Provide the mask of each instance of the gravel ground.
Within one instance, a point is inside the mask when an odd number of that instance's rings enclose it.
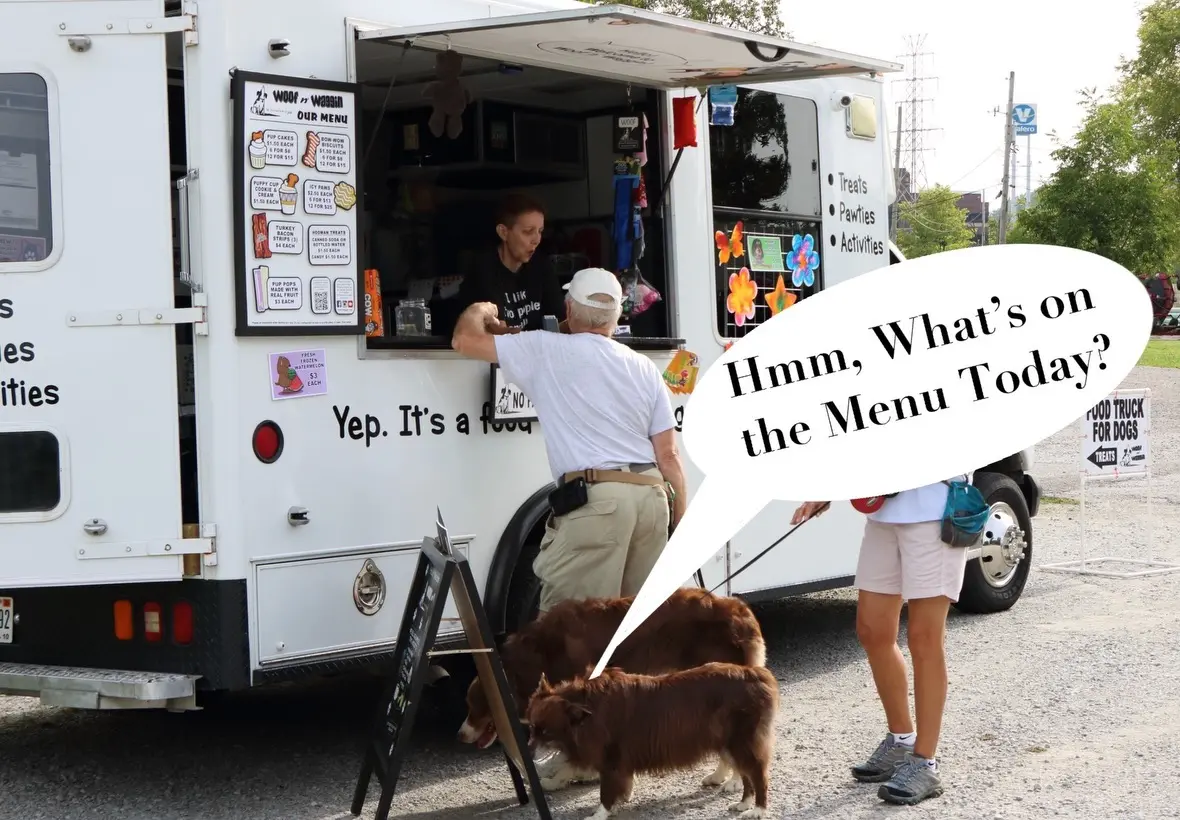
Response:
[[[1050,498],[1036,522],[1034,570],[1023,598],[1009,613],[983,617],[952,614],[949,625],[950,692],[940,752],[946,794],[909,810],[880,804],[872,787],[852,783],[846,767],[869,752],[883,729],[869,671],[854,635],[854,594],[848,590],[778,602],[758,608],[783,694],[769,816],[809,819],[907,816],[949,818],[1180,818],[1180,783],[1174,764],[1180,757],[1180,574],[1142,579],[1088,578],[1039,570],[1047,562],[1078,558],[1079,529],[1076,424],[1037,447],[1037,474]],[[4,820],[115,818],[123,820],[331,820],[348,818],[364,727],[375,690],[369,681],[341,680],[243,695],[199,714],[97,713],[42,708],[33,700],[0,697],[0,817]],[[453,736],[460,719],[432,701],[432,716],[417,734],[417,749],[406,763],[391,816],[402,818],[536,817],[535,809],[516,806],[502,756],[458,745]],[[1123,386],[1153,388],[1154,536],[1156,559],[1180,561],[1180,373],[1138,367]],[[1092,489],[1087,505],[1088,556],[1142,557],[1146,548],[1144,484],[1134,481]],[[680,775],[638,779],[633,800],[619,815],[623,820],[730,817],[724,797],[697,787],[710,765]],[[596,786],[582,786],[549,796],[554,820],[586,818],[598,804]],[[371,818],[378,794],[374,783],[363,817]]]

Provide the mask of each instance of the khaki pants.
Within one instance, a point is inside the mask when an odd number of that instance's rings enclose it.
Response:
[[[588,504],[564,516],[550,515],[533,569],[542,584],[540,609],[543,613],[564,599],[633,596],[639,591],[667,542],[669,521],[668,497],[664,486],[603,482],[588,485]],[[660,477],[659,469],[650,469],[640,474]]]

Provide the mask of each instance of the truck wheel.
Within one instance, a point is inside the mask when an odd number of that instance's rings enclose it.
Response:
[[[1009,477],[998,473],[984,472],[975,475],[973,482],[991,506],[991,515],[984,529],[980,545],[981,555],[968,561],[959,600],[955,605],[958,610],[970,613],[996,613],[1012,608],[1022,593],[1031,570],[1032,525],[1025,499],[1017,484]]]
[[[544,520],[535,528],[524,545],[514,570],[507,597],[505,620],[506,633],[512,634],[534,619],[539,612],[541,589],[541,583],[534,573],[532,567],[533,562],[539,553],[541,537],[544,531]]]

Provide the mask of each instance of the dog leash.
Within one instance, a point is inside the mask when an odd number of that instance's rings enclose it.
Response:
[[[735,577],[743,572],[765,555],[772,549],[783,541],[815,516],[811,516],[795,525],[752,559],[730,575],[721,581],[719,584],[709,591],[712,593]],[[698,569],[696,574],[699,585],[704,588],[702,572]]]

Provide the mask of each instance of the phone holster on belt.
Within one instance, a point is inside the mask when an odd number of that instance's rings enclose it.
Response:
[[[548,499],[554,516],[563,516],[580,508],[588,503],[588,484],[584,477],[578,477],[571,481],[559,483],[556,489],[550,493]]]

